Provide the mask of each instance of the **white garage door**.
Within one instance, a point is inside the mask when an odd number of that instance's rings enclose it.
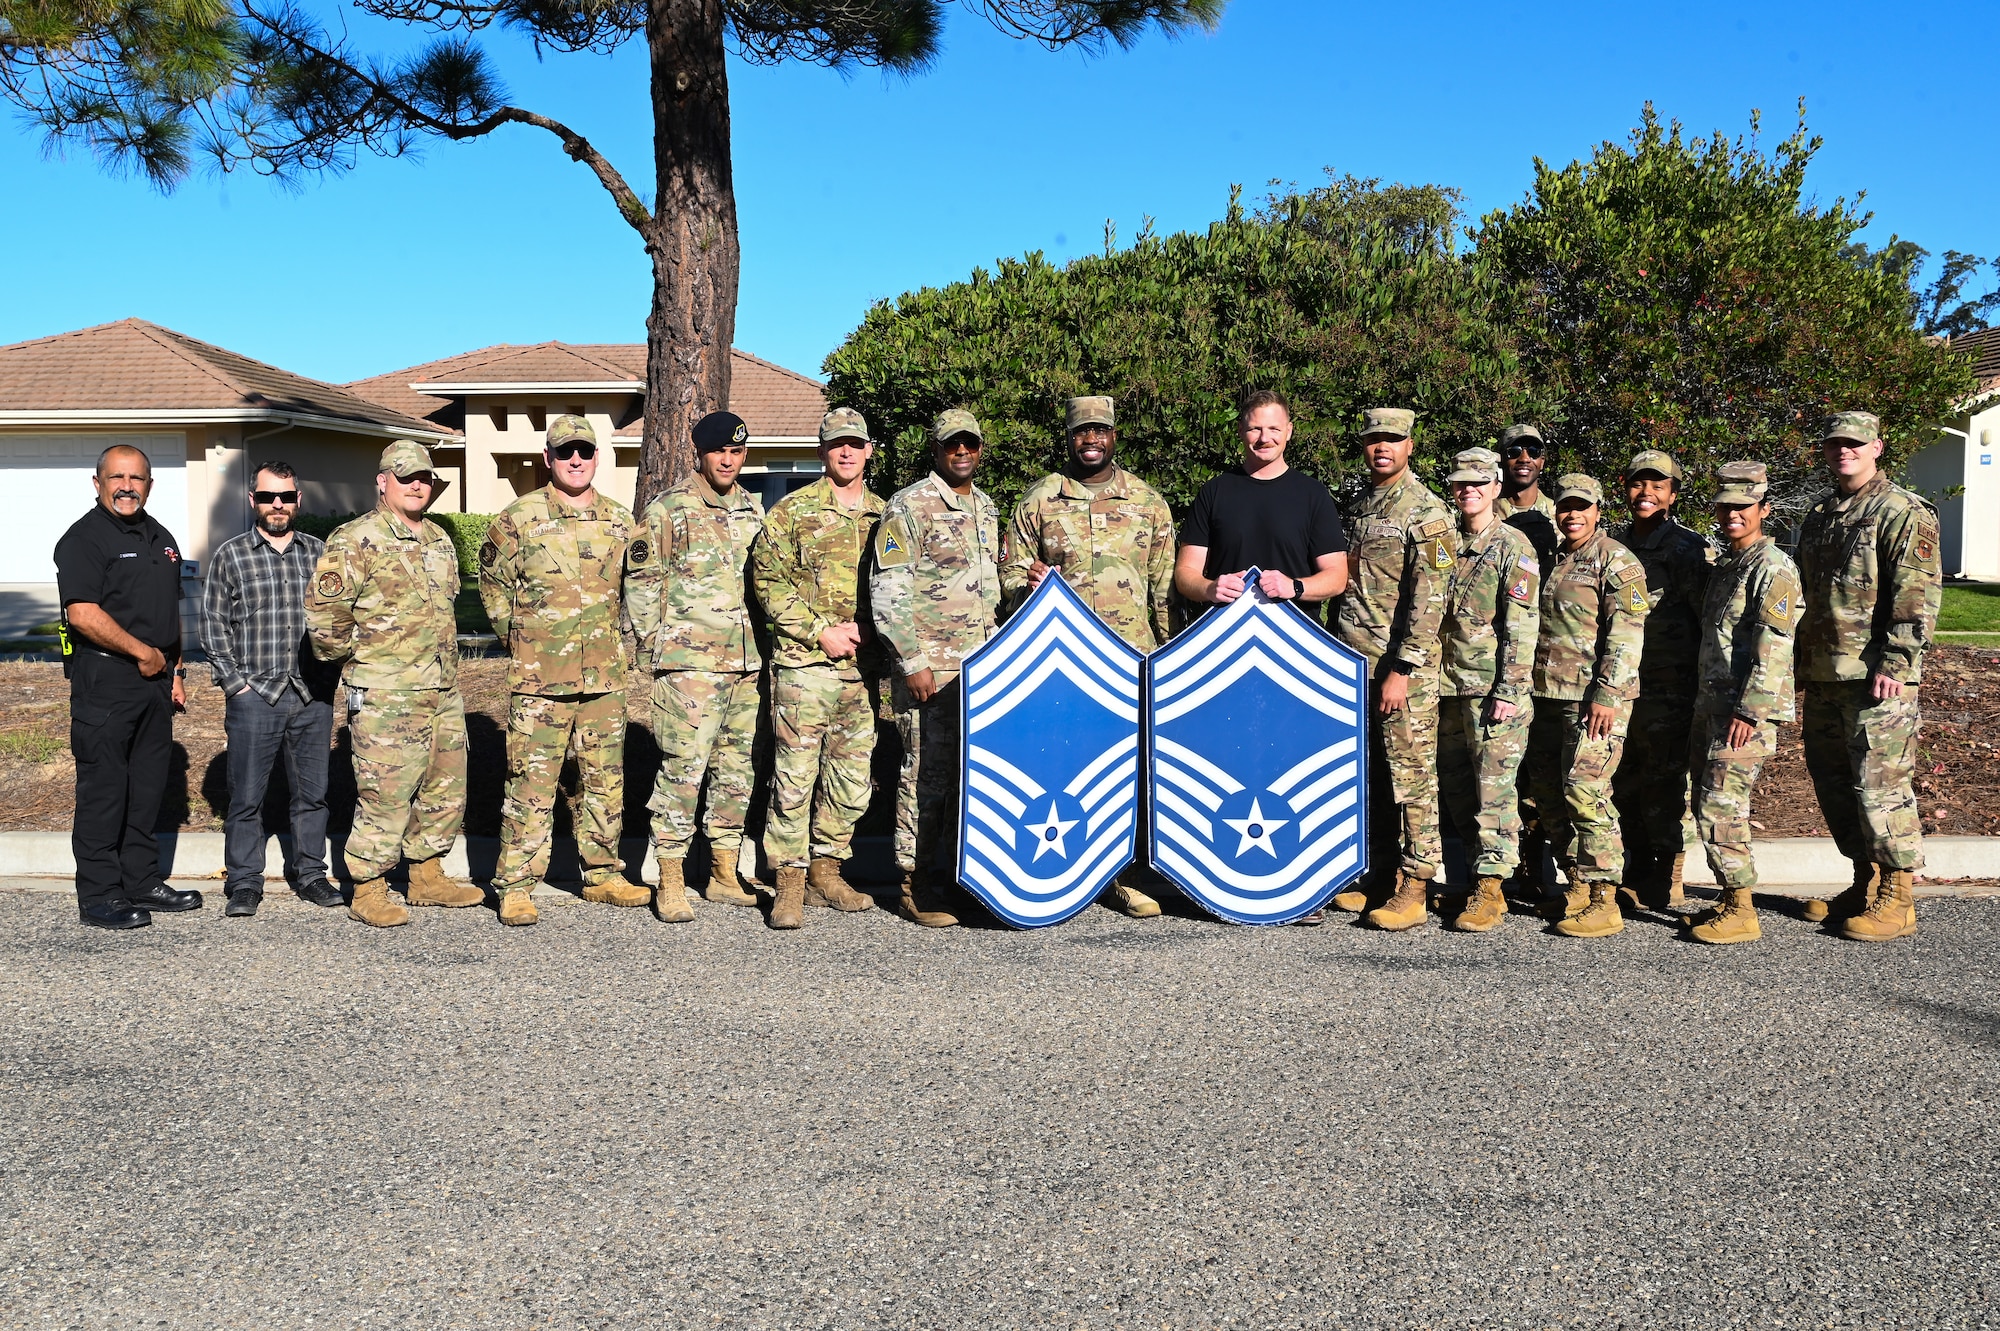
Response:
[[[0,495],[4,495],[8,516],[0,531],[0,583],[54,583],[53,548],[65,531],[97,501],[91,482],[97,458],[105,448],[118,443],[142,449],[151,461],[154,485],[147,509],[181,541],[187,541],[188,512],[184,434],[0,435]]]

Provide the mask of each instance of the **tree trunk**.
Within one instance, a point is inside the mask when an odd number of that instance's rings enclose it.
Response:
[[[652,0],[648,22],[657,193],[647,243],[656,281],[649,318],[644,443],[634,511],[641,512],[653,497],[693,469],[692,427],[705,413],[727,408],[740,259],[732,169],[724,23],[720,0]]]

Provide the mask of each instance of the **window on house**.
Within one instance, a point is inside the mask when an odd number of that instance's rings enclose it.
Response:
[[[499,432],[505,432],[508,428],[508,415],[506,406],[502,404],[489,405],[487,410],[494,429]]]
[[[545,409],[538,407],[531,407],[526,410],[531,429],[538,433],[546,432],[546,414]]]

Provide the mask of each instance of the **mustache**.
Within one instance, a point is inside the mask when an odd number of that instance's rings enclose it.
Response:
[[[139,491],[128,489],[117,489],[113,491],[113,499],[138,499],[142,497]]]

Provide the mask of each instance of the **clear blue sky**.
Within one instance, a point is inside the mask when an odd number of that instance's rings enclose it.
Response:
[[[1696,130],[1740,133],[1759,107],[1768,143],[1789,133],[1800,95],[1826,144],[1808,179],[1820,199],[1867,190],[1873,244],[1897,232],[1930,248],[2000,254],[2000,191],[1987,98],[1974,89],[1993,32],[1991,0],[1889,10],[1845,0],[1761,5],[1346,5],[1324,0],[1233,0],[1218,33],[1089,58],[1007,42],[978,20],[956,18],[937,68],[917,78],[732,64],[736,169],[744,258],[737,345],[811,374],[875,299],[965,276],[973,266],[1040,248],[1057,260],[1101,249],[1106,217],[1126,243],[1148,213],[1163,231],[1203,227],[1220,214],[1233,181],[1254,198],[1271,178],[1315,182],[1323,169],[1462,188],[1473,215],[1522,198],[1535,155],[1562,164],[1628,132],[1645,100]],[[51,159],[31,128],[0,121],[1,236],[9,259],[0,330],[6,343],[135,314],[312,376],[342,381],[495,342],[642,340],[650,277],[636,240],[591,177],[542,132],[518,127],[469,145],[432,144],[419,160],[372,160],[291,194],[252,177],[196,177],[164,199],[139,180],[111,178],[79,149]],[[556,55],[538,64],[523,43],[493,39],[513,100],[570,122],[649,187],[645,67],[639,45],[611,57]]]

